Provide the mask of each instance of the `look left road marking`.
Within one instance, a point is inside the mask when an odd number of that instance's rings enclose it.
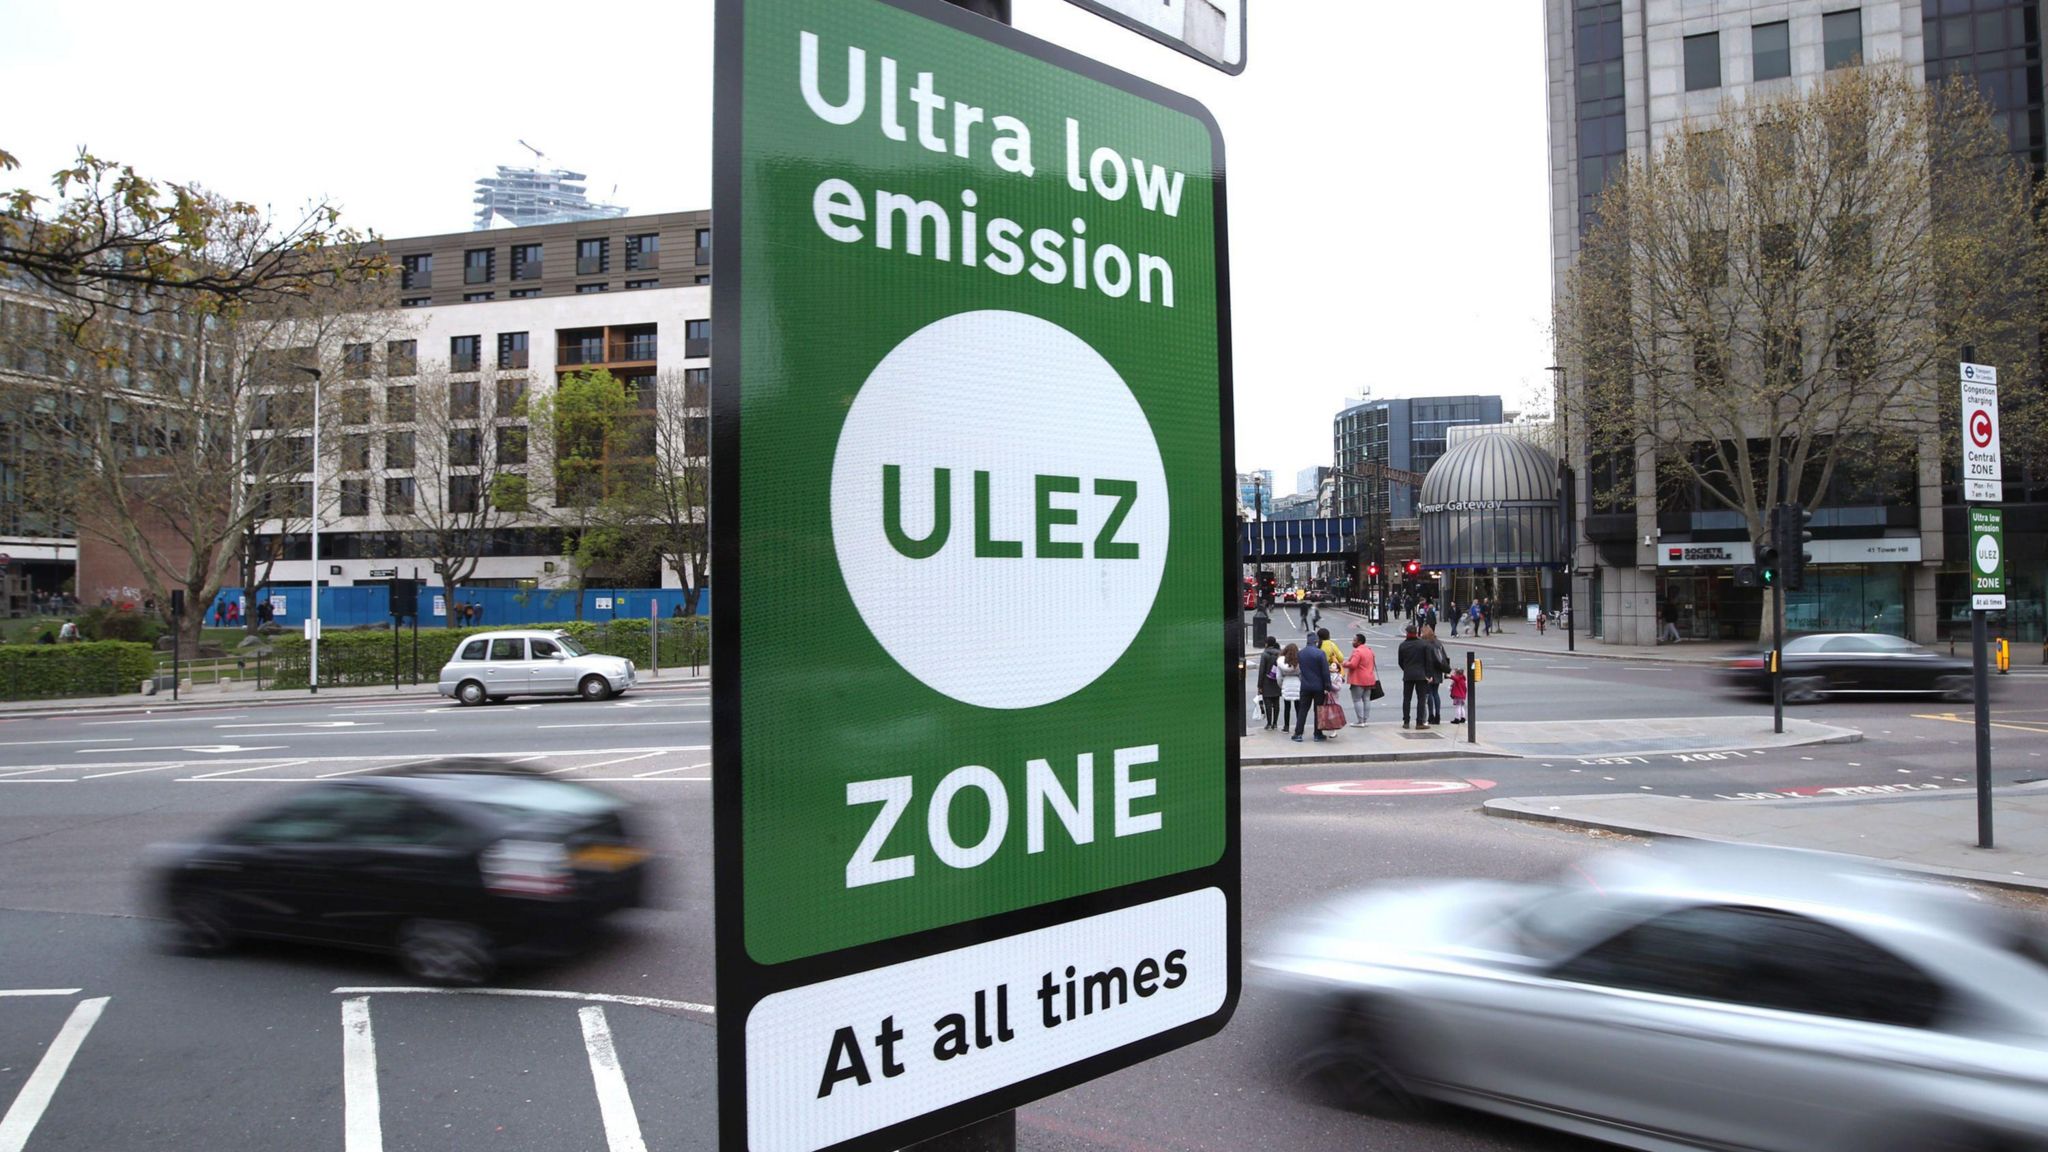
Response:
[[[344,1108],[344,1152],[382,1152],[381,1117],[374,1039],[367,996],[342,1001],[341,1009],[343,1050]],[[1,1146],[0,1152],[14,1152]]]
[[[578,1011],[608,1146],[611,1152],[647,1152],[645,1144],[603,1007],[592,1005]]]
[[[71,1012],[4,1116],[0,1116],[0,1152],[22,1152],[86,1036],[97,1023],[110,997],[82,1000]]]

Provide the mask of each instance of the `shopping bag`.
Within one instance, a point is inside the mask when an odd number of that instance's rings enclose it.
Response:
[[[1334,694],[1327,694],[1317,708],[1316,720],[1318,729],[1325,731],[1341,729],[1347,726],[1348,720],[1343,706],[1338,703]]]

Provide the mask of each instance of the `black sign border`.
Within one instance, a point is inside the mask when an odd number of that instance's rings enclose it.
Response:
[[[1066,0],[1071,4],[1124,27],[1206,65],[1233,76],[1239,75],[1244,71],[1248,57],[1248,0],[1237,0],[1240,34],[1240,56],[1236,62],[1228,62],[1196,51],[1183,40],[1161,32],[1143,22],[1130,17],[1095,0]]]
[[[1225,645],[1225,846],[1217,861],[1208,866],[1072,898],[773,965],[758,964],[745,949],[742,838],[740,619],[742,608],[739,483],[741,347],[740,180],[735,158],[742,142],[744,9],[776,0],[717,0],[714,57],[711,432],[711,575],[720,603],[711,620],[714,870],[719,1147],[730,1152],[747,1150],[746,1020],[762,998],[783,991],[1209,888],[1225,894],[1228,979],[1225,1001],[1215,1014],[829,1147],[834,1152],[883,1152],[937,1136],[1213,1035],[1229,1023],[1241,994],[1240,734],[1245,710],[1240,669],[1244,659],[1236,489],[1225,151],[1219,124],[1198,101],[938,0],[873,0],[925,18],[1188,115],[1208,129],[1212,148],[1220,441],[1218,475],[1223,561],[1218,577]]]

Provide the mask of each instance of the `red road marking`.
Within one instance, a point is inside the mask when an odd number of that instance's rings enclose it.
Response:
[[[1449,794],[1493,789],[1496,785],[1495,781],[1480,779],[1422,780],[1418,779],[1369,779],[1325,782],[1285,786],[1284,791],[1296,794],[1324,796],[1388,796]]]

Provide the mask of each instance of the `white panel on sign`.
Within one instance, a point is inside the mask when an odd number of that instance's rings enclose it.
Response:
[[[2002,594],[1977,594],[1973,596],[1972,610],[2001,611],[2007,609],[2006,596]]]
[[[2001,439],[1998,421],[1998,391],[1995,383],[1974,382],[1966,377],[1961,386],[1960,430],[1962,435],[1963,476],[1966,502],[1996,502],[2002,500],[2002,464]],[[1983,367],[1965,364],[1964,369]]]
[[[1995,366],[1962,362],[1960,366],[1959,379],[1965,383],[1975,383],[1996,386],[1998,382],[1997,377],[1997,370]]]
[[[749,1133],[758,1152],[808,1152],[953,1104],[1216,1013],[1229,992],[1228,903],[1222,891],[1211,888],[770,995],[747,1016]]]

